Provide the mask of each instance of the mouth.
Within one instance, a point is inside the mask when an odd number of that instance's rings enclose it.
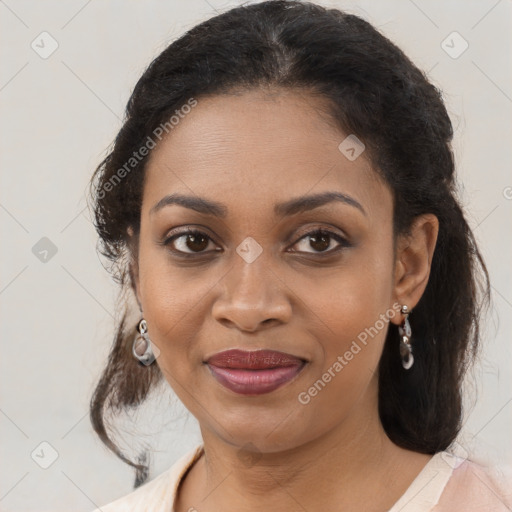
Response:
[[[211,373],[220,384],[234,392],[245,395],[258,395],[271,392],[291,381],[301,372],[307,361],[299,357],[281,352],[266,350],[248,351],[238,350],[228,350],[214,355],[205,361]]]

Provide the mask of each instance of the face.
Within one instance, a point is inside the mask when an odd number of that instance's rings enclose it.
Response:
[[[137,293],[151,340],[161,351],[156,361],[170,385],[199,422],[202,430],[237,446],[252,442],[262,451],[270,452],[299,446],[343,424],[377,416],[377,367],[388,326],[387,320],[396,301],[393,284],[392,194],[371,168],[364,152],[354,161],[337,148],[347,136],[327,120],[317,99],[289,91],[271,95],[253,91],[202,99],[152,152],[146,171],[141,214],[140,236],[135,274]],[[205,361],[215,354],[231,349],[280,351],[305,361],[274,389],[256,393],[239,392],[222,384]],[[171,201],[171,194],[205,200],[197,206]],[[329,193],[339,196],[308,202],[294,208],[295,201]]]

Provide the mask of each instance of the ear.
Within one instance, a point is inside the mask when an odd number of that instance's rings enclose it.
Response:
[[[133,228],[130,225],[127,229],[128,237],[128,242],[127,244],[129,252],[129,274],[131,287],[133,291],[135,296],[141,312],[142,312],[142,307],[139,294],[139,278],[138,255],[138,235],[135,235]]]
[[[398,236],[395,265],[394,300],[402,305],[406,305],[412,311],[425,291],[428,281],[439,228],[439,222],[436,216],[432,214],[425,214],[415,218],[408,234]],[[394,323],[399,323],[401,319],[400,315],[395,315]]]

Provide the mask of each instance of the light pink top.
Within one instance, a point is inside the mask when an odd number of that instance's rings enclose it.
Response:
[[[481,466],[467,460],[461,459],[447,452],[439,452],[429,461],[407,490],[388,512],[512,512],[512,483],[494,475]],[[174,502],[178,486],[184,474],[203,454],[203,445],[199,445],[180,458],[172,467],[127,495],[97,509],[92,512],[174,512]]]

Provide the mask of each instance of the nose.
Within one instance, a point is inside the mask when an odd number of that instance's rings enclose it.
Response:
[[[234,327],[247,332],[254,332],[261,329],[289,322],[292,314],[292,306],[286,292],[289,288],[285,284],[267,264],[262,256],[249,264],[240,258],[219,284],[223,289],[220,295],[213,305],[212,313],[214,318],[227,327]]]

